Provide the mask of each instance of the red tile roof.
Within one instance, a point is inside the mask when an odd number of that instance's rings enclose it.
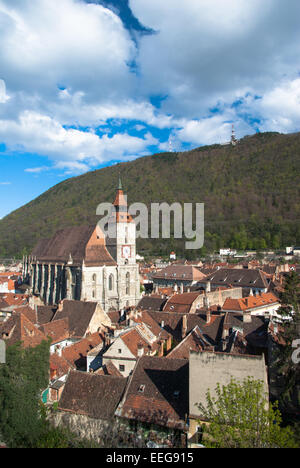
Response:
[[[58,320],[42,325],[41,329],[46,336],[50,338],[52,343],[56,343],[64,340],[68,338],[69,338],[70,334],[69,329],[69,322],[68,318],[64,318],[59,320]]]
[[[192,306],[194,302],[202,293],[197,292],[193,292],[180,294],[176,294],[174,295],[168,300],[163,309],[164,312],[184,313],[189,313]]]
[[[237,311],[243,311],[269,305],[278,303],[278,298],[272,293],[262,293],[261,295],[253,296],[249,296],[245,298],[235,299],[227,298],[223,306],[224,311],[230,310]]]
[[[182,429],[186,428],[185,418],[188,413],[188,364],[187,360],[177,359],[170,359],[144,356],[139,359],[131,377],[130,383],[123,400],[119,406],[116,414],[122,417],[142,422],[151,423],[166,427]]]
[[[34,347],[41,343],[43,340],[47,340],[46,336],[29,320],[23,314],[18,312],[14,312],[10,318],[6,321],[0,325],[0,336],[4,338],[8,345],[14,344],[18,342],[22,342],[22,346],[26,348],[29,347]]]
[[[98,333],[94,333],[74,344],[66,347],[62,351],[62,356],[73,366],[79,369],[86,368],[86,359],[87,353],[97,346],[102,342],[104,343],[104,337]]]

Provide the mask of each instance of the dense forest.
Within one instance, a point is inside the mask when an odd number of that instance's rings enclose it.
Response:
[[[175,249],[179,255],[192,256],[199,255],[226,247],[261,250],[266,248],[279,249],[289,245],[295,245],[300,238],[300,189],[299,185],[300,163],[300,133],[285,135],[277,133],[263,133],[243,138],[237,145],[213,145],[179,153],[161,153],[89,172],[58,184],[31,202],[0,220],[0,257],[29,253],[39,239],[51,236],[56,230],[73,225],[94,223],[98,221],[95,210],[100,202],[113,201],[120,173],[129,204],[141,201],[149,206],[151,202],[205,203],[205,242],[202,251],[184,251],[184,241],[175,239],[138,239],[138,252],[144,254],[164,255]]]

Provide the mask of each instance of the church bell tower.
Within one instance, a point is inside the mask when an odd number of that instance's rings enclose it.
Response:
[[[106,241],[107,249],[119,266],[136,264],[136,230],[135,223],[131,215],[128,213],[127,198],[123,190],[123,189],[120,177],[115,199],[113,204],[114,208],[109,221],[114,236],[107,237]]]

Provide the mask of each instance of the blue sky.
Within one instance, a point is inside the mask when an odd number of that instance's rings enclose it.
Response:
[[[62,180],[121,161],[129,161],[144,155],[171,150],[178,151],[214,143],[224,143],[230,139],[232,123],[238,137],[261,131],[295,132],[300,130],[300,0],[283,0],[172,0],[72,0],[0,0],[0,197],[0,218],[28,202]]]

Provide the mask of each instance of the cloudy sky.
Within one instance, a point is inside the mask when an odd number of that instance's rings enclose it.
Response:
[[[0,198],[0,217],[23,205],[57,183],[69,177],[119,162],[162,151],[183,150],[207,144],[229,141],[233,123],[238,137],[261,131],[295,132],[300,130],[300,0],[44,0],[0,0]]]

